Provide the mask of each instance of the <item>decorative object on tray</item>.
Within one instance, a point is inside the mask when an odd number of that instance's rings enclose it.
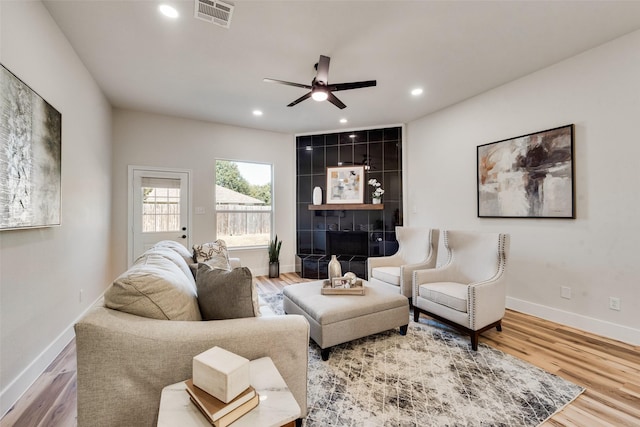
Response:
[[[575,218],[574,171],[573,148],[574,124],[556,128],[478,146],[477,151],[477,161],[478,217],[527,218]]]
[[[343,276],[330,279],[323,282],[323,286],[321,290],[321,294],[326,295],[365,295],[363,281],[357,277],[353,272],[348,272]]]
[[[328,276],[329,280],[331,280],[336,277],[341,277],[342,275],[341,265],[339,261],[337,260],[336,255],[332,255],[330,261],[328,265]]]
[[[381,188],[381,184],[374,178],[370,179],[369,178],[368,184],[373,187],[374,187],[374,191],[372,193],[372,203],[375,204],[380,204],[381,202],[381,198],[385,191]]]
[[[317,186],[313,189],[313,204],[316,205],[321,205],[322,203],[322,191],[321,187]]]
[[[364,174],[364,166],[351,166],[347,167],[327,167],[327,175],[326,204],[336,204],[363,203],[364,190],[363,186]]]

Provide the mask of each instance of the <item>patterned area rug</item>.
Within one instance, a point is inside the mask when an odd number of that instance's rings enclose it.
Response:
[[[481,343],[477,352],[471,350],[468,337],[459,335],[453,330],[440,325],[436,327],[429,325],[432,321],[421,318],[420,323],[410,322],[407,336],[401,336],[397,330],[384,332],[334,347],[327,362],[321,360],[319,347],[311,341],[309,352],[308,415],[302,424],[307,427],[332,426],[537,426],[584,392],[583,388],[491,347]],[[282,314],[282,293],[261,296],[275,312]]]

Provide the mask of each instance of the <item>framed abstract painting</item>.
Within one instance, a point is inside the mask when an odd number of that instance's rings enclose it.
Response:
[[[346,167],[327,167],[327,187],[326,204],[352,204],[363,203],[364,193],[364,166],[350,166]]]
[[[0,230],[44,227],[60,225],[61,207],[61,114],[28,86],[0,64]]]
[[[575,218],[574,169],[574,124],[556,128],[477,146],[477,216],[491,218]]]

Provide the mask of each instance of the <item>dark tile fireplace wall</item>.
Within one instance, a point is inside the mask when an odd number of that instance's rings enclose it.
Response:
[[[332,254],[337,256],[342,265],[342,272],[352,271],[364,279],[367,274],[366,260],[370,256],[391,255],[397,251],[398,245],[395,236],[395,226],[402,225],[402,127],[393,127],[349,132],[302,136],[296,137],[297,181],[297,271],[302,277],[316,279],[327,278],[327,266]],[[377,178],[385,192],[382,199],[384,210],[343,210],[311,211],[307,208],[312,202],[312,193],[315,185],[323,189],[323,203],[326,203],[326,167],[365,165],[365,192],[364,203],[371,203],[372,187],[366,184],[370,178]],[[350,233],[359,239],[362,232],[367,234],[366,245],[358,245],[363,251],[354,255],[353,244],[344,249],[347,253],[327,253],[328,232],[344,232],[344,238],[348,239]]]

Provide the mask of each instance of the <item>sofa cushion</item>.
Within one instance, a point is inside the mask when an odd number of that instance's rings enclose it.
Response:
[[[245,267],[236,268],[230,271],[212,268],[208,264],[200,263],[197,270],[196,279],[199,306],[204,320],[216,320],[260,316],[260,311],[256,287],[250,270]]]
[[[206,263],[212,268],[230,271],[231,267],[229,261],[227,247],[225,241],[220,239],[213,242],[193,246],[193,261],[197,263]]]
[[[104,298],[106,307],[136,315],[149,318],[167,320],[201,320],[195,289],[182,269],[168,259],[166,254],[150,250],[140,257],[132,267],[117,278],[107,290]]]
[[[161,246],[155,245],[151,249],[147,250],[144,254],[140,256],[136,262],[151,254],[160,256],[175,264],[185,275],[191,285],[194,292],[196,292],[196,288],[195,277],[190,269],[189,264],[185,261],[184,257],[174,250],[168,247],[160,245]]]
[[[165,240],[159,242],[154,245],[155,248],[162,247],[170,248],[181,256],[182,256],[186,263],[189,264],[193,263],[193,253],[189,251],[186,247],[179,243],[175,241],[169,240]]]

